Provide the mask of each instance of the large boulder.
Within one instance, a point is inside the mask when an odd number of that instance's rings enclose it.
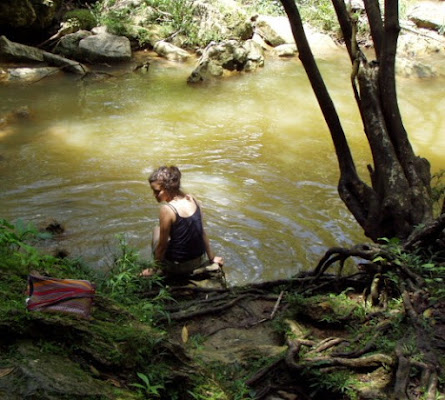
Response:
[[[5,83],[30,83],[34,82],[39,81],[52,75],[58,74],[60,73],[60,69],[56,67],[38,67],[34,68],[22,67],[17,68],[10,68],[2,70],[0,81],[0,82]],[[1,125],[1,118],[0,120],[0,127]]]
[[[439,57],[442,61],[445,53],[445,37],[437,32],[430,30],[416,28],[404,22],[402,25],[402,30],[397,43],[397,56],[407,58],[420,60],[427,63],[435,62]]]
[[[445,2],[422,1],[421,3],[414,6],[408,11],[408,18],[416,24],[420,28],[424,28],[439,31],[443,29],[445,22]]]
[[[188,79],[188,83],[195,83],[202,82],[212,77],[220,77],[231,72],[252,71],[264,65],[263,49],[258,43],[250,39],[245,42],[241,42],[236,40],[228,40],[217,43],[211,42],[205,49],[202,55],[198,61],[198,64],[191,74]]]
[[[283,44],[276,47],[274,49],[275,54],[279,56],[280,57],[294,57],[297,53],[298,52],[297,48],[295,44],[289,44],[291,43],[287,44]]]
[[[293,43],[294,41],[293,35],[290,26],[289,21],[287,17],[269,16],[260,15],[256,20],[255,28],[255,32],[259,34],[264,40],[268,44],[273,47],[288,43]]]
[[[163,41],[158,41],[154,46],[154,51],[160,56],[172,61],[185,61],[191,57],[190,53],[170,43]]]
[[[132,56],[131,46],[128,38],[107,33],[100,33],[100,34],[88,36],[79,41],[79,51],[81,59],[87,62],[92,63],[109,62],[111,63],[116,62],[129,61]]]
[[[428,79],[433,78],[437,76],[437,71],[433,66],[426,64],[422,63],[422,62],[401,57],[396,58],[396,74],[405,78],[411,78]]]
[[[33,47],[10,41],[4,36],[0,36],[0,61],[9,61],[21,63],[45,63],[51,66],[59,67],[61,70],[82,75],[86,74],[87,68],[81,64],[72,60]]]
[[[62,4],[62,0],[2,0],[0,3],[0,24],[3,32],[12,30],[18,31],[22,29],[27,31],[35,29],[40,30],[44,30],[51,26]]]
[[[263,39],[266,44],[275,48],[287,44],[295,44],[289,21],[287,17],[265,16],[258,16],[255,21],[255,33]],[[304,29],[309,43],[314,54],[318,56],[325,56],[331,52],[338,50],[338,47],[329,35],[319,32],[308,25],[305,25]],[[286,56],[291,55],[288,46],[286,49]],[[284,48],[280,48],[277,52],[277,54],[281,54]]]
[[[79,31],[63,36],[59,41],[54,49],[54,52],[68,58],[76,60],[81,60],[81,52],[79,46],[80,41],[92,35],[92,32],[84,30]]]
[[[0,61],[29,62],[44,62],[43,52],[41,50],[34,47],[28,46],[13,42],[9,40],[4,36],[0,36]]]
[[[4,0],[0,2],[0,24],[3,28],[8,27],[12,27],[21,28],[26,27],[34,23],[37,17],[36,12],[29,0]]]

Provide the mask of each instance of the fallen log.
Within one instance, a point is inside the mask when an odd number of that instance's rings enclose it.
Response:
[[[81,75],[85,75],[89,71],[87,67],[80,63],[46,51],[30,46],[10,41],[4,36],[0,36],[0,61],[36,63],[45,63],[50,66],[56,66],[64,71]]]

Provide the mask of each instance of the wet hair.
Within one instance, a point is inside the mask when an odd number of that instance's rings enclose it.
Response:
[[[152,172],[148,179],[149,183],[158,182],[161,186],[165,190],[170,193],[176,193],[180,192],[180,187],[181,173],[179,169],[175,166],[171,166],[169,167],[165,166],[161,166]]]

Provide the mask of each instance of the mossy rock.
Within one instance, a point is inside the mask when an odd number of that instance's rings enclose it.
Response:
[[[45,348],[36,345],[29,341],[23,341],[17,345],[14,357],[8,360],[8,365],[4,364],[6,360],[2,362],[3,366],[0,370],[5,375],[0,378],[0,399],[4,393],[9,400],[27,398],[32,396],[33,399],[86,399],[100,399],[113,398],[111,386],[105,382],[92,377],[90,372],[71,360],[65,355],[52,353],[50,348]]]
[[[63,18],[63,22],[72,21],[76,21],[78,25],[80,30],[90,30],[97,26],[97,21],[95,17],[91,11],[87,9],[74,9],[76,10],[71,10],[66,13]]]

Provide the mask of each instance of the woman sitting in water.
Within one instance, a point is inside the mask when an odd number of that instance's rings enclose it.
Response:
[[[162,269],[166,274],[177,275],[189,274],[194,270],[210,263],[216,263],[222,266],[224,261],[221,257],[215,256],[210,246],[209,240],[203,226],[203,221],[201,209],[194,197],[183,192],[180,187],[181,172],[174,166],[167,167],[163,166],[155,170],[148,179],[154,195],[158,202],[166,202],[160,209],[159,226],[155,228],[153,235],[152,248],[155,260],[160,263]],[[147,276],[152,275],[154,271],[146,268],[141,274]]]

